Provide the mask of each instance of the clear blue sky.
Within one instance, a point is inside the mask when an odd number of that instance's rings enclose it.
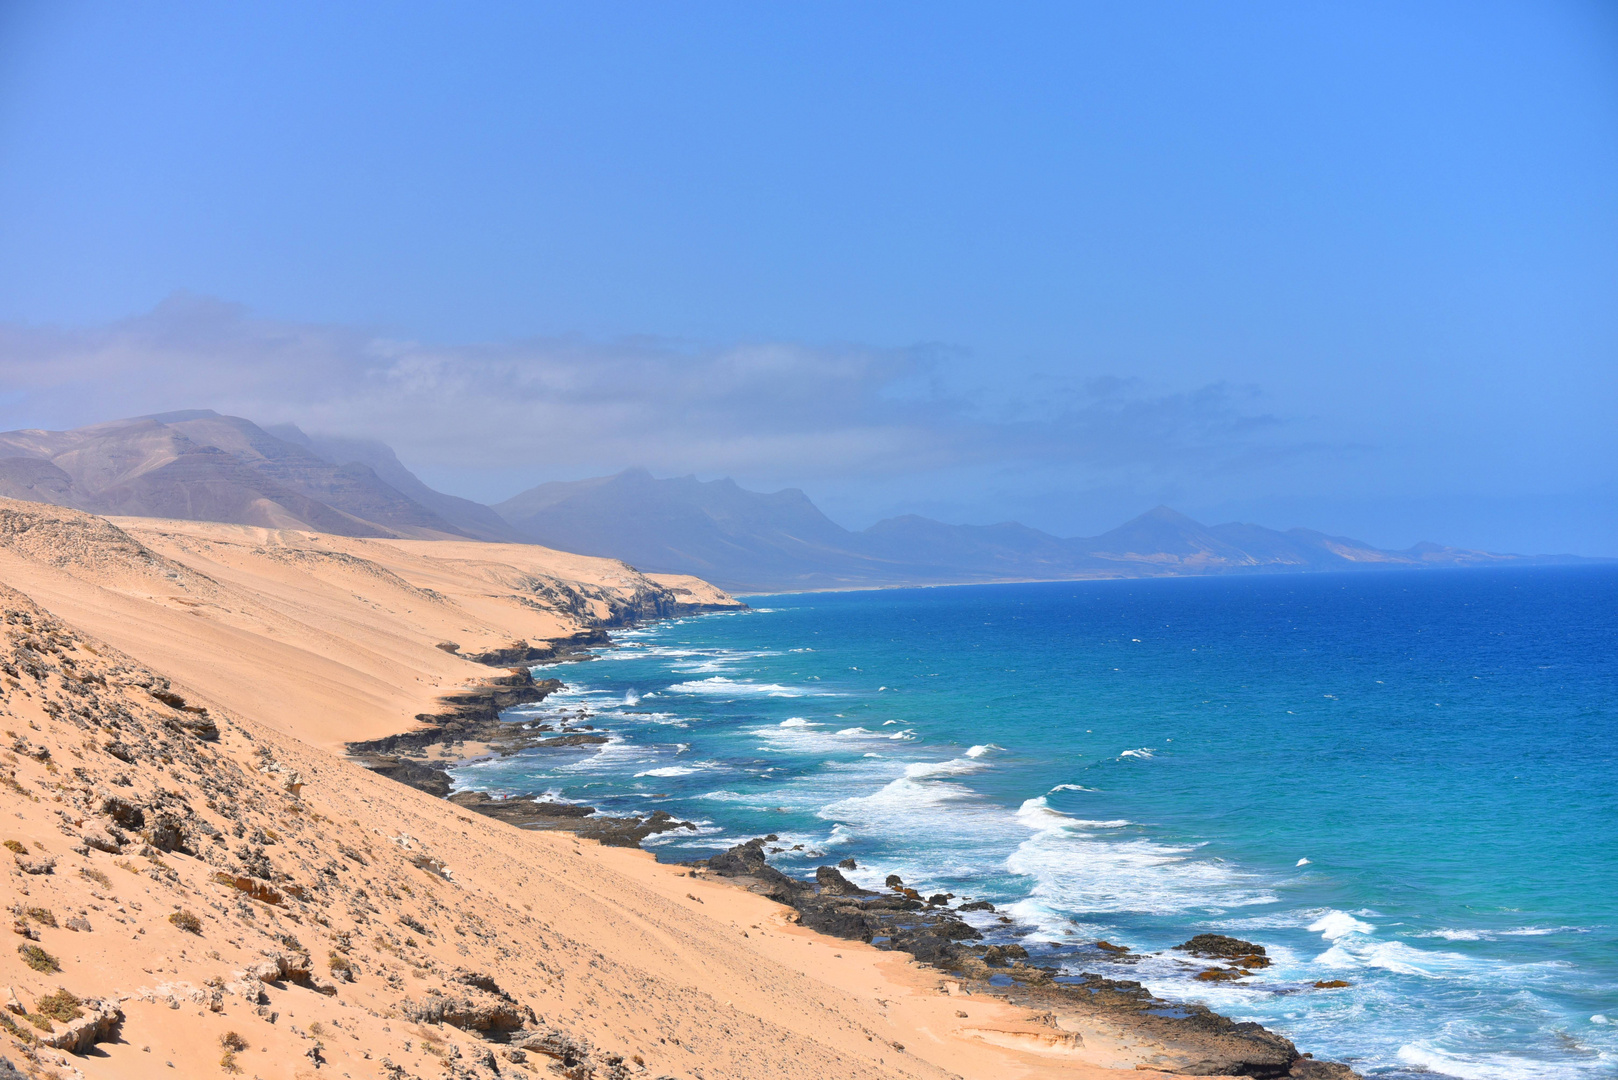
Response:
[[[207,406],[387,438],[430,482],[493,499],[533,482],[645,464],[662,473],[729,474],[758,487],[797,485],[850,526],[911,509],[962,522],[1018,518],[1063,534],[1098,531],[1162,500],[1200,517],[1317,526],[1399,546],[1423,538],[1500,548],[1618,553],[1618,6],[1608,3],[622,4],[47,3],[0,6],[0,313],[7,349],[33,365],[0,369],[4,426],[67,426],[155,408]],[[557,401],[590,420],[558,443]],[[703,432],[647,422],[661,407]]]

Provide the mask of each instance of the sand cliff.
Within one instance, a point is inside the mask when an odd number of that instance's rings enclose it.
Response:
[[[106,1077],[596,1077],[1093,1077],[1173,1065],[1140,1033],[975,994],[901,955],[808,932],[791,908],[682,867],[658,866],[648,854],[494,821],[367,771],[337,752],[344,743],[405,731],[449,693],[489,676],[489,667],[467,658],[732,600],[693,579],[648,578],[619,563],[524,546],[347,538],[223,525],[103,518],[51,507],[0,500],[0,834],[16,945],[0,953],[0,1052],[24,1075]]]

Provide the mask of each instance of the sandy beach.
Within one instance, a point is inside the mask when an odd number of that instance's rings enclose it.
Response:
[[[343,755],[345,744],[421,729],[450,696],[499,672],[468,657],[531,649],[606,627],[736,603],[697,579],[644,576],[621,563],[519,545],[356,539],[224,525],[119,518],[0,500],[5,822],[16,947],[3,953],[5,1055],[26,1076],[487,1077],[537,1074],[573,1077],[1103,1077],[1145,1070],[1167,1076],[1210,1072],[1148,1031],[971,985],[895,952],[807,931],[794,909],[713,875],[562,832],[514,828],[368,771]],[[1267,1075],[1339,1076],[1302,1059]]]

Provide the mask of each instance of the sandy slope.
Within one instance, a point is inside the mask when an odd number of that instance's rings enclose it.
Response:
[[[220,1038],[234,1031],[246,1045],[230,1063],[245,1076],[470,1077],[941,1077],[1115,1076],[1143,1058],[1124,1032],[1087,1031],[1082,1040],[1004,1002],[948,994],[944,979],[898,955],[805,933],[776,903],[627,850],[599,847],[562,833],[519,831],[366,772],[327,749],[345,739],[395,729],[444,687],[488,671],[434,647],[447,637],[467,650],[578,628],[582,612],[604,619],[658,593],[657,585],[618,564],[529,548],[346,539],[187,523],[107,522],[74,512],[3,502],[0,506],[0,731],[0,838],[18,945],[0,952],[0,983],[14,990],[0,1051],[34,1075],[113,1077],[228,1076]],[[65,1041],[96,1018],[122,1010],[119,1032],[75,1055],[28,1040]],[[82,1000],[78,1021],[39,1016],[58,986]],[[43,949],[61,971],[31,969],[26,949]],[[193,933],[169,919],[179,911],[197,917]]]
[[[658,612],[659,605],[682,602],[725,603],[729,598],[693,578],[649,578],[614,560],[579,557],[528,545],[365,539],[210,523],[102,518],[46,505],[0,500],[0,580],[26,584],[26,591],[48,609],[182,682],[201,702],[233,709],[305,741],[327,747],[395,732],[450,689],[490,674],[489,669],[434,647],[453,641],[466,653],[483,652],[521,639],[542,640]]]

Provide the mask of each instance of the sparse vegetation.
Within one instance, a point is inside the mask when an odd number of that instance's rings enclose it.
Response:
[[[19,954],[27,965],[35,971],[46,973],[55,973],[61,970],[60,965],[56,958],[39,946],[32,943],[25,943],[18,946]]]
[[[245,1051],[248,1047],[246,1040],[239,1034],[233,1030],[227,1032],[220,1037],[220,1046],[227,1051],[236,1052]]]
[[[83,1010],[79,1007],[82,1003],[80,999],[64,988],[59,988],[55,993],[39,998],[35,1005],[35,1011],[54,1020],[65,1023],[83,1016]]]
[[[31,907],[26,909],[24,913],[25,917],[48,927],[57,928],[58,923],[51,908]]]
[[[329,969],[334,976],[343,981],[351,981],[353,977],[353,965],[349,959],[335,950],[329,954],[328,961]]]
[[[8,1012],[0,1011],[0,1028],[17,1040],[27,1045],[31,1045],[37,1041],[36,1037],[30,1032],[17,1025]]]
[[[203,925],[199,917],[188,910],[181,910],[171,913],[168,917],[169,922],[185,932],[200,936],[202,932]]]
[[[236,1061],[236,1052],[228,1050],[222,1054],[219,1063],[222,1071],[228,1074],[238,1074],[243,1071]]]
[[[27,853],[27,847],[22,843],[13,839],[4,840],[4,846],[15,854],[22,855]]]
[[[24,1015],[24,1019],[37,1029],[48,1034],[53,1031],[53,1025],[51,1019],[41,1014],[32,1013]]]
[[[82,877],[106,888],[112,888],[112,881],[104,872],[93,867],[80,867],[79,873]]]
[[[140,875],[143,870],[128,860],[121,859],[116,861],[117,866],[133,874]]]

